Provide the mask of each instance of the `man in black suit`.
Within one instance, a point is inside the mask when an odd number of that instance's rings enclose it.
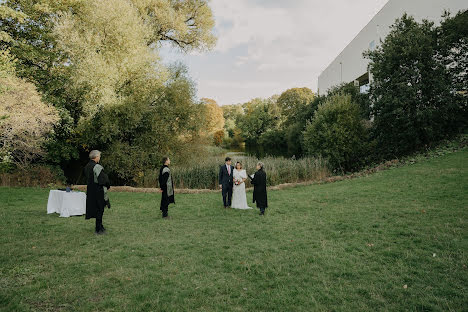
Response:
[[[227,208],[231,206],[231,202],[233,190],[233,172],[234,168],[231,164],[231,159],[230,157],[226,157],[225,162],[225,164],[220,166],[219,175],[219,186],[222,190],[222,192],[224,207]]]

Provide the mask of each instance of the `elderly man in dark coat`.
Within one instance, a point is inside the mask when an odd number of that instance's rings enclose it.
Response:
[[[103,167],[99,163],[102,154],[98,150],[94,150],[89,153],[90,162],[85,166],[84,171],[87,181],[86,215],[86,219],[95,218],[96,222],[95,233],[100,235],[105,233],[105,229],[102,223],[102,221],[105,205],[110,209],[110,204],[107,192],[110,187],[109,179],[105,172]]]
[[[159,179],[160,191],[162,194],[160,208],[162,212],[162,218],[169,218],[168,213],[168,208],[169,204],[173,203],[175,204],[174,190],[174,186],[171,173],[169,166],[170,164],[170,160],[167,156],[162,159],[162,166],[160,169]]]
[[[268,206],[267,199],[266,174],[263,168],[264,164],[262,162],[258,162],[256,167],[257,171],[254,175],[250,176],[251,182],[254,186],[253,197],[253,201],[257,206],[260,210],[260,215],[264,215],[265,210]]]

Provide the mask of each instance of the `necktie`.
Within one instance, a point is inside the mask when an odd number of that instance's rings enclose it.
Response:
[[[232,174],[231,173],[230,166],[227,166],[228,171],[228,175]]]

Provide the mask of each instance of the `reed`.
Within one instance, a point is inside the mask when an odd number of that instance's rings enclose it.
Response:
[[[267,174],[267,182],[269,186],[279,185],[285,183],[290,183],[319,180],[329,175],[329,171],[325,160],[313,158],[291,159],[280,157],[267,157],[260,159],[265,165],[265,170]],[[224,163],[224,157],[217,156],[197,160],[182,166],[175,164],[172,167],[173,177],[176,188],[193,189],[216,189],[218,186],[218,178],[219,166]],[[250,156],[238,156],[236,155],[232,157],[233,165],[238,161],[242,163],[248,174],[254,174],[258,158]],[[138,186],[143,187],[158,187],[158,171],[146,171],[138,182]]]

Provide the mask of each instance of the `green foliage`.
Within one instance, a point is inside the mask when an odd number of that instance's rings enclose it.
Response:
[[[224,127],[229,137],[224,139],[224,145],[228,148],[237,148],[241,146],[244,141],[242,137],[242,131],[237,127],[236,120],[242,116],[243,112],[243,108],[241,104],[237,104],[233,105],[224,105],[220,108],[222,109],[225,122]]]
[[[2,223],[0,227],[0,256],[2,284],[0,302],[4,311],[57,310],[90,311],[361,311],[465,311],[466,307],[468,224],[467,193],[468,183],[467,150],[361,178],[339,182],[268,191],[269,207],[263,220],[256,210],[223,209],[220,192],[195,194],[176,194],[176,204],[168,208],[173,220],[161,220],[159,208],[160,194],[110,192],[112,209],[105,211],[103,221],[108,235],[95,237],[93,233],[94,222],[81,217],[61,218],[56,215],[47,215],[45,204],[50,189],[26,188],[0,188]],[[247,198],[251,206],[252,193],[248,191]]]
[[[277,103],[281,110],[282,114],[288,123],[293,123],[297,121],[297,118],[301,111],[303,111],[313,100],[315,96],[313,92],[309,88],[303,87],[305,88],[295,88],[289,89],[285,91],[281,94],[277,100]]]
[[[301,144],[302,138],[302,133],[305,127],[306,123],[312,116],[317,107],[317,106],[313,104],[316,97],[314,93],[308,88],[293,88],[285,91],[281,94],[277,100],[277,104],[281,110],[281,115],[282,123],[281,127],[286,147],[281,150],[289,156],[295,155],[300,157],[303,153]]]
[[[441,64],[446,67],[450,78],[450,84],[447,86],[451,88],[452,94],[456,103],[460,108],[461,113],[458,115],[458,119],[452,120],[456,128],[462,128],[468,126],[468,74],[466,69],[468,68],[468,9],[462,12],[458,12],[454,17],[447,13],[442,21],[440,26],[436,30],[438,47],[436,57]]]
[[[256,146],[257,150],[257,156],[263,156],[267,155],[274,156],[281,156],[287,149],[287,143],[284,130],[280,129],[269,129],[262,133],[258,141]]]
[[[159,167],[160,158],[165,155],[171,156],[183,152],[184,145],[189,143],[197,134],[202,124],[198,120],[198,105],[195,101],[195,90],[193,82],[187,75],[186,68],[177,66],[172,68],[171,76],[164,88],[154,90],[154,93],[138,101],[125,103],[121,105],[104,108],[89,120],[84,120],[80,126],[82,143],[85,149],[98,149],[103,151],[105,155],[102,160],[105,167],[114,179],[113,183],[133,183],[145,169]]]
[[[331,169],[343,172],[358,169],[365,162],[366,154],[368,151],[368,137],[366,125],[362,119],[360,110],[357,104],[353,103],[350,95],[332,95],[324,103],[320,105],[312,120],[306,127],[304,134],[304,149],[308,155],[315,157],[322,157],[328,160]]]
[[[405,14],[402,18],[397,20],[385,40],[379,48],[366,54],[371,59],[370,68],[374,81],[369,92],[373,103],[372,114],[374,118],[372,134],[377,143],[377,151],[383,158],[392,158],[412,152],[458,131],[457,121],[463,110],[452,94],[451,80],[445,66],[436,57],[437,53],[437,38],[436,31],[432,23],[425,21],[418,23],[412,18]]]
[[[54,187],[66,185],[66,179],[63,170],[58,166],[39,164],[33,164],[24,170],[15,166],[10,163],[0,163],[0,186],[17,187]]]
[[[357,104],[360,108],[362,118],[367,120],[371,120],[371,103],[369,94],[361,93],[359,87],[357,87],[352,83],[343,83],[328,90],[328,96],[331,96],[339,94],[350,94],[352,102]]]
[[[103,0],[93,1],[71,0],[5,0],[0,6],[0,49],[9,48],[18,61],[15,65],[18,75],[34,83],[42,94],[44,101],[58,108],[61,116],[60,123],[55,125],[55,133],[47,143],[49,162],[68,166],[79,154],[83,155],[91,149],[102,149],[109,157],[112,147],[116,149],[115,159],[124,166],[120,172],[110,163],[111,174],[117,178],[116,182],[131,182],[140,172],[142,164],[123,161],[125,157],[149,157],[141,163],[151,168],[153,160],[166,153],[186,151],[188,142],[195,140],[200,121],[193,98],[194,88],[185,71],[175,68],[165,68],[157,53],[162,42],[170,42],[184,51],[195,50],[204,51],[214,46],[215,38],[212,32],[214,21],[208,2],[204,0],[185,0],[181,1],[159,0]]]
[[[256,98],[244,104],[243,105],[244,114],[237,116],[236,124],[242,132],[242,136],[245,140],[247,146],[256,147],[263,133],[270,129],[276,129],[280,122],[281,114],[279,108],[276,103],[276,99],[273,97],[268,99],[264,99]]]
[[[60,119],[54,126],[53,131],[45,145],[47,152],[45,156],[46,161],[52,164],[60,165],[66,162],[79,158],[78,138],[76,137],[74,121],[68,110],[61,108],[58,112]]]

